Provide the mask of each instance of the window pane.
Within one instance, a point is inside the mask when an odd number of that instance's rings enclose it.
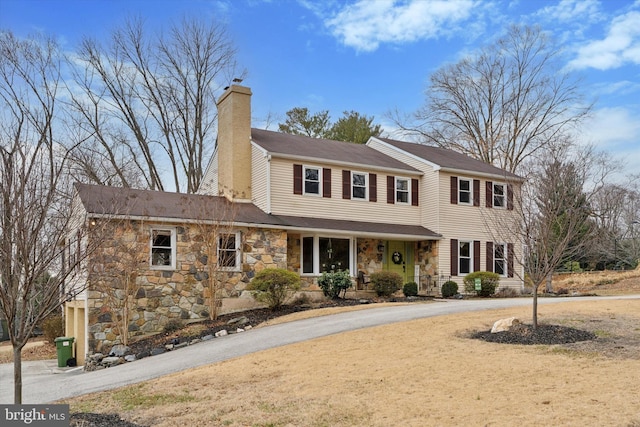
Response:
[[[152,248],[152,265],[161,266],[171,266],[171,248]]]
[[[400,191],[408,191],[408,180],[404,179],[398,179],[396,182],[396,189]]]
[[[218,266],[232,268],[237,266],[237,257],[236,234],[221,234],[218,240]]]
[[[356,186],[365,186],[366,178],[365,180],[365,175],[361,174],[353,174],[353,185]]]
[[[303,273],[313,273],[313,257],[314,259],[313,250],[313,237],[304,237],[302,240],[302,256],[303,268],[302,266]]]
[[[400,203],[408,203],[408,193],[406,192],[397,192],[396,199],[397,202]]]
[[[494,265],[494,272],[500,275],[504,275],[505,274],[504,267],[504,261],[502,260],[495,260]]]
[[[470,190],[470,181],[460,179],[459,182],[459,187],[460,191],[469,192]]]
[[[462,274],[466,274],[470,273],[470,259],[466,258],[461,258],[460,261],[460,273]]]
[[[319,238],[319,248],[320,268],[320,272],[336,270],[345,270],[349,268],[349,239],[323,238]]]
[[[504,207],[504,187],[505,186],[497,184],[499,185],[494,185],[493,189],[494,201],[494,206],[499,207]]]
[[[319,179],[319,170],[317,169],[311,169],[307,168],[305,171],[305,179],[308,180],[318,181]]]
[[[156,247],[171,247],[171,233],[170,231],[166,231],[162,230],[164,231],[154,231],[153,234],[153,246]]]
[[[305,193],[319,194],[319,184],[320,183],[316,182],[307,181],[306,183],[305,181]]]
[[[366,189],[363,187],[355,187],[354,185],[353,190],[353,198],[358,198],[362,199],[366,198]]]
[[[460,242],[460,250],[459,252],[461,257],[470,257],[470,243],[468,242]]]

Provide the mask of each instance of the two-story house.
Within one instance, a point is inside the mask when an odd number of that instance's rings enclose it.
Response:
[[[197,320],[207,318],[214,309],[220,314],[250,308],[256,304],[244,289],[256,272],[269,267],[287,268],[300,274],[307,295],[321,295],[315,279],[324,271],[335,269],[349,270],[356,284],[351,292],[367,292],[366,275],[383,270],[398,272],[405,282],[416,281],[422,294],[438,296],[441,283],[450,279],[462,284],[462,278],[471,271],[495,271],[502,276],[501,287],[522,288],[521,248],[516,240],[513,225],[517,219],[514,209],[522,178],[453,151],[383,138],[372,138],[364,145],[305,137],[251,128],[251,90],[236,84],[227,89],[218,102],[219,124],[217,144],[198,194],[184,194],[78,184],[75,189],[84,227],[102,225],[99,249],[87,260],[87,289],[67,306],[67,334],[79,337],[78,354],[97,351],[121,341],[125,333],[131,336],[160,332],[171,319]]]

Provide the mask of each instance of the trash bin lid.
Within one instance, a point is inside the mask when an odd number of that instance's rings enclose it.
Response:
[[[73,337],[58,337],[53,341],[56,342],[71,341],[73,342],[75,338]]]

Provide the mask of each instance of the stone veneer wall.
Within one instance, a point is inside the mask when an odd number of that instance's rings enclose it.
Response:
[[[209,262],[203,236],[204,228],[198,225],[173,226],[166,224],[132,221],[127,223],[114,224],[106,241],[101,242],[101,250],[93,255],[89,265],[90,277],[87,291],[89,327],[89,352],[98,352],[115,344],[122,343],[123,309],[128,299],[129,321],[127,327],[129,338],[161,332],[171,320],[203,320],[209,318],[210,296],[210,279],[207,266]],[[287,236],[284,230],[239,229],[242,237],[242,258],[240,271],[213,271],[219,280],[220,314],[257,306],[251,297],[240,298],[247,285],[255,273],[266,268],[287,268]],[[149,268],[150,246],[150,231],[152,227],[176,228],[176,270],[157,270]]]

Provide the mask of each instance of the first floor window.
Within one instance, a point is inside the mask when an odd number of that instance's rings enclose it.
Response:
[[[409,203],[409,180],[405,178],[396,178],[396,203]]]
[[[240,266],[240,232],[236,233],[223,233],[218,236],[218,266],[226,270],[238,270]]]
[[[324,272],[342,270],[351,270],[350,260],[351,260],[351,239],[317,236],[307,236],[302,238],[302,274],[320,274]]]
[[[151,266],[156,268],[165,269],[175,269],[176,245],[175,229],[151,229]]]
[[[468,274],[472,272],[472,241],[459,241],[459,274],[462,275]]]
[[[506,269],[505,256],[506,252],[504,244],[494,244],[493,268],[493,272],[494,272],[502,276],[506,275]]]

